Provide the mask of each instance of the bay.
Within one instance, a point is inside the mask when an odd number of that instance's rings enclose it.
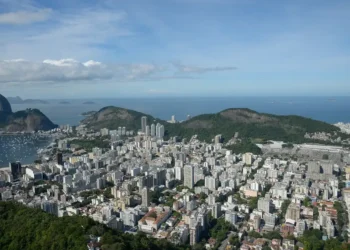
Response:
[[[12,109],[16,111],[28,108],[35,108],[39,109],[55,123],[59,125],[69,124],[76,125],[84,118],[81,114],[88,111],[97,111],[102,108],[108,106],[116,106],[131,109],[148,114],[161,119],[169,120],[174,114],[177,120],[184,120],[189,115],[194,116],[206,113],[215,113],[228,108],[248,108],[260,112],[269,113],[279,115],[298,115],[330,123],[343,122],[350,122],[350,97],[242,97],[179,97],[167,98],[131,98],[109,99],[79,99],[47,100],[50,104],[13,104]],[[37,148],[48,146],[49,141],[39,141],[33,140],[33,144],[25,143],[28,138],[20,139],[0,136],[0,166],[7,166],[9,161],[19,160],[26,164],[32,163],[36,157]],[[83,104],[88,101],[94,104]]]

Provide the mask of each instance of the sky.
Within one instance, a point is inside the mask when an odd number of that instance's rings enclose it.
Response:
[[[38,0],[0,0],[0,93],[6,96],[20,96],[26,98],[118,98],[122,97],[221,96],[350,96],[350,0],[295,0],[291,1],[271,0],[105,0],[62,0],[58,1]]]

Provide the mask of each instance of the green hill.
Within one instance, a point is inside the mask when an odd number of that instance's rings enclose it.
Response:
[[[142,116],[148,116],[148,124],[155,122],[159,122],[165,125],[166,137],[179,136],[185,138],[190,138],[196,133],[201,140],[210,141],[218,134],[222,135],[225,141],[230,140],[234,135],[237,131],[241,138],[246,138],[264,140],[281,140],[289,142],[299,143],[307,141],[304,137],[305,133],[326,132],[340,134],[340,129],[327,123],[295,115],[282,116],[260,113],[256,112],[252,110],[239,108],[235,109],[227,109],[215,114],[203,114],[181,123],[171,124],[153,117],[136,111],[114,107],[107,107],[102,109],[92,116],[88,117],[81,122],[89,127],[97,129],[104,128],[115,129],[120,126],[124,126],[128,129],[139,130]]]
[[[226,141],[233,137],[236,131],[241,136],[239,137],[266,140],[280,140],[297,143],[305,141],[304,137],[305,133],[326,132],[340,132],[340,129],[327,123],[299,116],[290,115],[286,116],[282,116],[260,113],[247,109],[228,109],[215,114],[206,114],[197,116],[183,123],[166,126],[167,133],[170,135],[177,135],[188,138],[194,134],[197,134],[200,139],[210,141],[216,134],[221,134]]]
[[[96,129],[106,128],[111,129],[118,129],[118,127],[126,127],[126,130],[132,130],[136,131],[140,129],[141,125],[141,117],[146,116],[148,120],[148,124],[153,123],[159,122],[160,120],[148,115],[135,111],[118,107],[108,106],[89,116],[82,120],[81,123],[87,125],[89,128]]]
[[[127,234],[107,228],[103,225],[98,223],[87,217],[80,216],[66,217],[57,217],[46,213],[40,210],[29,208],[14,202],[0,202],[0,249],[15,250],[21,249],[32,250],[58,250],[63,249],[86,250],[91,236],[92,235],[101,237],[100,248],[107,250],[117,249],[124,250],[137,250],[146,249],[159,250],[163,249],[176,250],[186,248],[177,247],[164,240],[157,240],[140,233],[135,235]]]

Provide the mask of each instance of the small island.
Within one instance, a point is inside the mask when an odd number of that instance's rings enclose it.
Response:
[[[59,104],[70,104],[70,102],[66,101],[63,101],[59,102]]]

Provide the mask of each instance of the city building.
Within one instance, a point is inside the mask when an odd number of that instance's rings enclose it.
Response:
[[[141,117],[141,131],[144,133],[146,133],[147,119],[147,118],[148,117],[145,116]]]
[[[21,175],[21,163],[19,162],[13,162],[8,165],[10,165],[11,173],[13,177],[14,182],[15,181],[19,179]]]
[[[172,212],[171,208],[169,207],[162,207],[158,206],[158,207],[151,208],[147,214],[141,219],[138,222],[138,229],[143,232],[148,233],[153,233],[157,231],[160,227],[170,216]]]
[[[265,198],[260,198],[258,201],[258,210],[260,210],[266,213],[271,213],[272,203],[270,197],[263,197]]]
[[[63,165],[63,154],[60,152],[58,152],[56,157],[57,159],[57,164],[62,165]]]
[[[151,136],[154,137],[156,136],[156,128],[155,124],[151,124]]]
[[[288,208],[286,214],[286,219],[290,219],[294,221],[296,221],[300,219],[300,208],[297,204],[293,203],[291,203]]]
[[[219,183],[218,179],[217,179],[212,176],[206,176],[205,179],[205,188],[206,186],[209,190],[213,191],[217,190],[218,186],[218,181]]]
[[[146,136],[150,136],[151,134],[150,127],[151,126],[147,125],[145,130],[145,134]]]
[[[195,183],[194,182],[194,167],[191,165],[186,165],[184,168],[184,186],[185,186],[192,189],[193,188]]]
[[[150,196],[149,189],[146,187],[145,186],[142,190],[141,194],[142,196],[142,206],[144,207],[148,207],[150,204]]]
[[[221,216],[221,203],[217,202],[219,203],[215,203],[212,208],[212,216],[217,219],[218,218]]]

